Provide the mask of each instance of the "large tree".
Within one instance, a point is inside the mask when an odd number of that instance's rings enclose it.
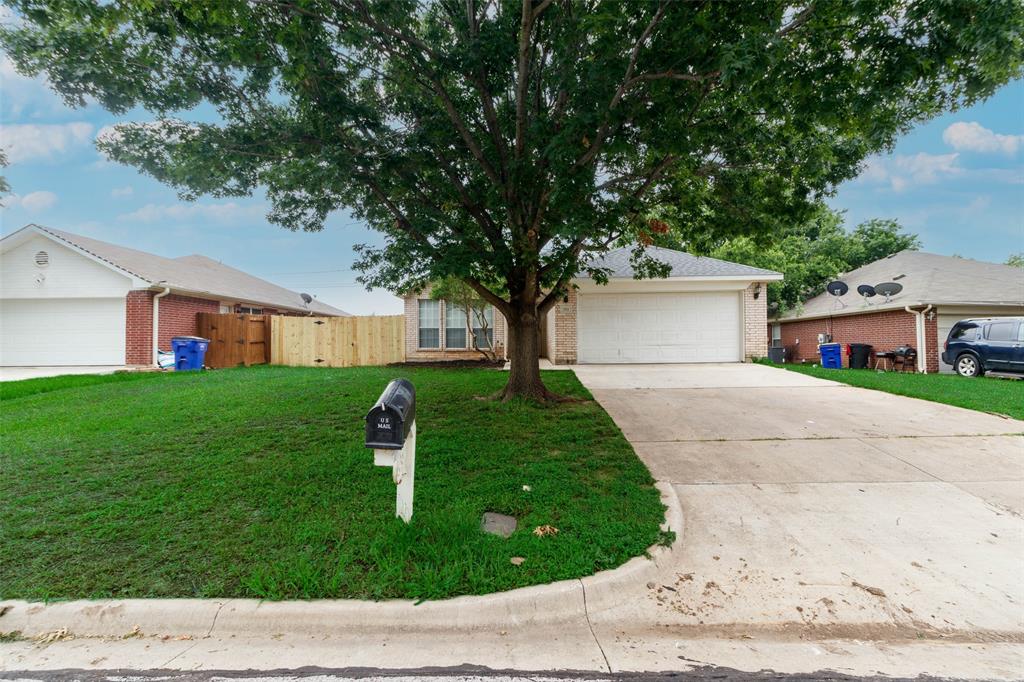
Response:
[[[124,125],[100,144],[107,154],[180,189],[183,195],[238,196],[264,190],[272,203],[269,219],[292,229],[319,230],[328,214],[345,206],[385,236],[385,247],[363,247],[358,265],[366,285],[408,289],[451,275],[464,279],[507,318],[512,366],[505,394],[547,397],[538,368],[538,321],[580,273],[602,279],[591,258],[613,244],[649,242],[649,225],[695,239],[771,230],[806,218],[817,196],[854,175],[865,156],[886,148],[914,123],[984,97],[1021,72],[1024,11],[1019,0],[756,0],[751,2],[567,0],[12,0],[21,23],[2,29],[0,39],[23,74],[43,74],[72,105],[93,97],[114,113],[144,107],[156,120]],[[648,276],[664,270],[637,248],[637,266]],[[182,116],[205,102],[217,120]]]

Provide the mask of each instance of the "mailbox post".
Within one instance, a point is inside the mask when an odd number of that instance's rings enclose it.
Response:
[[[415,423],[415,387],[406,379],[394,379],[389,384],[366,416],[365,435],[365,446],[374,450],[374,465],[391,467],[393,480],[397,487],[396,500],[396,515],[407,523],[411,520],[413,509],[416,428]]]

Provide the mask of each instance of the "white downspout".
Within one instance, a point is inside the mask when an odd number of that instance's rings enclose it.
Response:
[[[155,295],[153,298],[152,333],[152,365],[158,365],[158,353],[159,347],[158,340],[159,318],[159,299],[167,295],[171,292],[169,287],[164,287],[163,291]]]
[[[915,315],[915,330],[918,349],[917,364],[918,371],[923,374],[927,374],[927,346],[925,316],[933,307],[931,303],[924,310],[918,311],[912,310],[909,305],[904,307],[905,311]]]

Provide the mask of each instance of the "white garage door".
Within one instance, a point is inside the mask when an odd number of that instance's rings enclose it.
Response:
[[[939,314],[937,317],[937,347],[939,355],[939,362],[940,372],[945,373],[951,373],[954,371],[952,366],[942,362],[941,355],[946,340],[949,332],[957,322],[971,316],[955,315],[948,315]]]
[[[671,363],[734,362],[742,359],[740,298],[738,291],[720,292],[625,294],[581,294],[578,299],[578,362],[583,363]]]
[[[0,366],[99,365],[123,365],[125,361],[125,298],[84,299],[14,299],[0,300]]]

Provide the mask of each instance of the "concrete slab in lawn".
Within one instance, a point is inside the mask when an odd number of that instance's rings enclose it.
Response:
[[[936,478],[910,464],[890,456],[870,443],[857,439],[814,440],[645,442],[637,442],[634,447],[656,478],[674,483],[799,483],[932,481]],[[916,447],[910,438],[900,442],[906,450]]]
[[[593,394],[620,426],[629,440],[636,442],[698,440],[740,440],[809,438],[988,435],[1024,433],[1024,422],[933,402],[908,398],[882,392],[837,385],[824,387],[669,389],[646,390],[594,389]]]
[[[653,389],[676,388],[752,388],[839,385],[834,382],[823,380],[798,373],[757,364],[721,363],[676,365],[668,364],[633,365],[579,365],[571,367],[583,383],[590,389]]]

